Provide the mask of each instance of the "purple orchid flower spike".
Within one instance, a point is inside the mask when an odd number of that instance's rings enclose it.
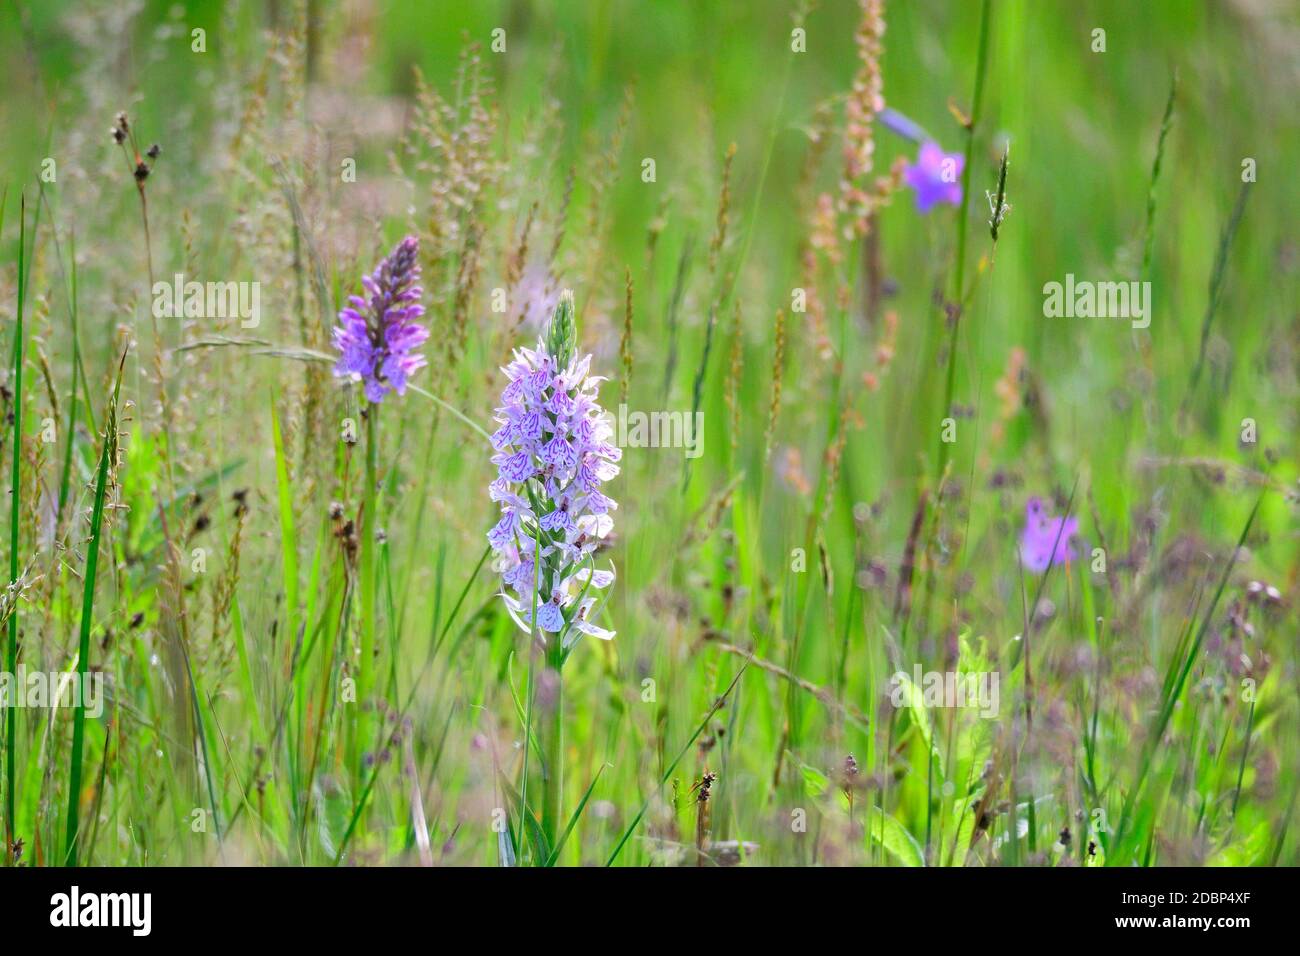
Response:
[[[945,153],[939,145],[931,140],[921,144],[917,162],[906,167],[903,180],[915,191],[917,211],[926,215],[937,203],[946,202],[960,207],[962,199],[961,175],[964,167],[964,157],[957,153]]]
[[[362,283],[368,297],[350,296],[350,305],[339,312],[340,325],[334,329],[333,342],[341,354],[334,370],[335,375],[363,382],[366,400],[377,405],[390,390],[403,395],[410,376],[426,364],[424,357],[415,351],[428,337],[428,330],[416,321],[425,313],[419,301],[422,293],[418,260],[418,238],[408,236],[402,240],[369,276],[363,276]]]
[[[508,378],[495,419],[500,427],[491,437],[499,476],[489,487],[490,497],[500,505],[500,519],[486,535],[494,553],[493,568],[502,576],[502,596],[508,612],[521,628],[530,632],[534,606],[541,639],[550,651],[556,641],[564,654],[584,635],[608,641],[616,635],[594,623],[598,592],[612,585],[614,572],[595,569],[593,555],[612,530],[616,503],[601,491],[603,484],[618,475],[621,450],[609,441],[613,430],[596,397],[602,377],[589,375],[591,357],[576,355],[576,324],[572,292],[561,294],[544,338],[535,349],[517,349],[513,362],[504,370]]]
[[[1078,518],[1048,517],[1043,501],[1037,497],[1031,497],[1026,506],[1026,521],[1020,543],[1020,556],[1023,565],[1031,571],[1038,574],[1044,573],[1050,566],[1062,564],[1077,558],[1074,539],[1078,531]]]

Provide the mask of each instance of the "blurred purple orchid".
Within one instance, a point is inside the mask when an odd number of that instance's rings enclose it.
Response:
[[[957,153],[945,153],[922,127],[906,116],[887,107],[878,117],[883,126],[901,137],[920,144],[917,162],[906,166],[904,180],[916,193],[916,205],[919,213],[926,214],[938,203],[947,202],[960,207],[962,199],[961,175],[964,167],[964,157]]]
[[[354,295],[349,297],[350,305],[339,312],[340,325],[333,331],[333,345],[341,352],[333,374],[364,383],[364,393],[369,403],[378,404],[389,390],[403,395],[410,375],[426,364],[424,358],[414,351],[428,338],[428,330],[416,321],[424,314],[424,307],[418,303],[423,291],[419,283],[418,238],[408,236],[402,240],[369,276],[362,276],[362,283],[369,299]]]
[[[1032,572],[1041,574],[1053,565],[1058,565],[1077,558],[1077,553],[1073,540],[1078,531],[1078,517],[1048,517],[1042,499],[1033,496],[1026,504],[1026,521],[1020,543],[1020,555],[1022,564]]]
[[[917,211],[926,215],[937,203],[946,202],[960,207],[962,199],[962,190],[960,179],[964,164],[964,157],[957,153],[945,153],[939,145],[932,141],[926,141],[921,146],[916,164],[907,164],[903,180],[915,191]]]

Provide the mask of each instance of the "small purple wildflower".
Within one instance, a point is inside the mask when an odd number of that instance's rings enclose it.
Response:
[[[501,518],[487,535],[494,554],[493,568],[502,575],[502,596],[510,615],[527,632],[536,605],[538,629],[556,636],[565,652],[584,634],[609,641],[615,634],[590,622],[597,603],[592,591],[612,585],[614,572],[595,570],[593,554],[612,530],[615,505],[599,488],[619,473],[620,449],[608,441],[613,431],[596,397],[602,377],[588,375],[592,357],[576,357],[576,326],[572,294],[566,291],[560,298],[544,339],[536,349],[519,349],[505,372],[509,380],[494,419],[500,426],[492,437],[498,476],[488,488],[492,500],[499,503]]]
[[[349,296],[350,305],[339,312],[340,325],[334,329],[333,342],[341,354],[334,370],[335,375],[364,383],[364,394],[369,402],[378,404],[390,389],[402,396],[411,375],[426,364],[424,357],[415,351],[428,337],[428,330],[416,321],[425,313],[419,301],[422,293],[418,260],[418,239],[409,235],[402,240],[369,276],[363,276],[362,282],[368,297]]]
[[[915,191],[917,211],[926,215],[937,203],[946,202],[960,206],[962,199],[962,189],[960,179],[964,164],[964,157],[957,153],[947,154],[936,142],[928,141],[921,145],[916,164],[907,164],[903,180]]]
[[[1026,504],[1026,522],[1020,544],[1020,555],[1023,565],[1032,572],[1041,574],[1053,565],[1058,565],[1077,558],[1077,552],[1073,540],[1078,531],[1078,520],[1075,516],[1064,520],[1060,517],[1048,518],[1041,498],[1033,497]]]

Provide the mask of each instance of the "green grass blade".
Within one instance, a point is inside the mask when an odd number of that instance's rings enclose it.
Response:
[[[1146,224],[1142,265],[1140,278],[1149,278],[1154,238],[1154,223],[1156,208],[1156,188],[1160,177],[1167,137],[1171,129],[1179,77],[1175,69],[1172,79],[1158,138],[1148,191]]]
[[[548,868],[555,865],[568,838],[575,827],[599,780],[604,771],[610,765],[604,764],[597,772],[591,783],[583,795],[563,832],[558,839],[555,846],[545,864]]]
[[[124,350],[120,363],[108,413],[96,480],[95,494],[91,520],[91,535],[87,553],[80,630],[78,661],[79,686],[84,689],[88,666],[97,567],[109,465],[115,455],[117,444],[117,410],[126,355]],[[85,716],[83,691],[74,710],[73,739],[69,770],[68,806],[64,860],[66,866],[76,866],[79,819],[79,802],[82,773]]]

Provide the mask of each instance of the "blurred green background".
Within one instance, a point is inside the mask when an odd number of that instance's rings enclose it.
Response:
[[[1218,236],[1237,196],[1243,158],[1255,159],[1259,177],[1235,247],[1215,335],[1231,343],[1231,367],[1218,370],[1224,421],[1254,416],[1273,442],[1295,432],[1294,402],[1260,402],[1245,386],[1263,362],[1294,358],[1296,275],[1293,223],[1297,212],[1295,96],[1300,29],[1294,5],[1268,2],[1004,2],[995,4],[985,108],[972,168],[972,222],[986,217],[983,190],[994,189],[1002,143],[1011,142],[1010,216],[986,310],[962,354],[962,393],[970,394],[981,366],[1001,369],[1009,343],[1024,344],[1058,396],[1059,436],[1074,454],[1096,436],[1089,414],[1136,383],[1105,371],[1134,348],[1121,323],[1043,319],[1041,287],[1067,274],[1102,279],[1136,274],[1145,229],[1147,188],[1160,120],[1174,70],[1182,79],[1157,205],[1154,260],[1155,312],[1149,338],[1160,372],[1152,400],[1167,413],[1181,399],[1180,371],[1194,363]],[[410,94],[416,64],[436,88],[450,84],[465,40],[489,45],[493,28],[505,28],[509,55],[484,55],[501,92],[504,124],[520,123],[551,94],[562,103],[562,155],[567,163],[607,145],[628,87],[636,91],[614,189],[611,261],[636,261],[660,201],[718,177],[726,144],[736,142],[734,219],[755,233],[745,278],[774,307],[787,297],[804,222],[789,213],[814,106],[845,89],[853,73],[857,5],[843,0],[815,4],[807,22],[807,54],[789,57],[794,5],[771,0],[750,3],[628,2],[485,2],[311,3],[322,48],[351,36],[364,50],[365,66],[346,76],[349,90],[382,96]],[[231,122],[211,96],[218,76],[229,69],[250,77],[265,29],[288,21],[292,3],[10,3],[0,12],[5,182],[35,188],[39,164],[72,129],[97,136],[112,114],[88,112],[88,86],[113,110],[126,106],[166,149],[168,176],[202,168],[220,141],[196,132]],[[969,110],[979,4],[916,0],[887,8],[883,87],[888,105],[917,121],[948,150],[960,150],[960,131],[948,105]],[[882,218],[884,262],[899,291],[903,354],[915,354],[933,315],[930,297],[951,264],[950,229],[897,200]],[[877,171],[915,147],[882,129],[877,134]],[[131,21],[127,43],[96,43],[91,24]],[[356,143],[362,165],[381,164],[390,143]],[[773,123],[777,132],[762,200],[753,201]],[[659,183],[647,187],[637,176],[641,156],[656,159]],[[186,30],[209,30],[208,53],[191,53]],[[338,79],[327,58],[315,57],[312,73],[327,84]],[[1096,28],[1105,29],[1106,52],[1091,52]],[[934,409],[919,406],[897,419],[930,418]],[[345,138],[354,119],[344,110],[335,132]],[[707,229],[709,210],[699,210],[699,233]],[[538,184],[555,195],[562,182]],[[783,100],[782,72],[791,63]]]

